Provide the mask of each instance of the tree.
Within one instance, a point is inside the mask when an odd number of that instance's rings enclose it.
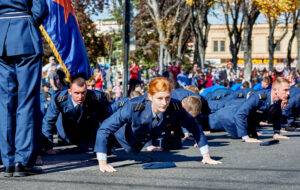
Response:
[[[193,30],[195,37],[195,50],[194,55],[195,53],[194,59],[201,68],[204,68],[205,58],[205,54],[207,46],[208,40],[208,36],[210,28],[210,24],[208,21],[208,17],[210,9],[211,9],[215,2],[215,0],[203,0],[193,1],[187,0],[187,4],[191,6],[192,10],[192,17],[191,26]]]
[[[269,70],[273,70],[274,60],[274,54],[276,46],[278,45],[288,32],[288,24],[290,16],[290,13],[295,11],[296,9],[296,5],[294,0],[271,0],[267,1],[263,0],[255,0],[255,2],[259,8],[262,13],[264,14],[267,19],[269,26],[268,46],[269,56]],[[282,23],[282,19],[283,21],[284,26],[283,27],[283,32],[276,39],[274,35],[276,30],[280,25],[278,24]]]
[[[146,0],[146,3],[150,16],[153,20],[155,24],[155,28],[158,34],[159,42],[159,73],[162,74],[164,68],[171,60],[171,58],[170,49],[168,45],[170,42],[171,35],[173,34],[175,28],[175,24],[177,23],[180,13],[180,12],[186,2],[183,0],[165,1],[151,0]]]
[[[90,62],[93,65],[97,64],[97,58],[101,56],[107,56],[108,54],[108,49],[105,48],[104,38],[101,35],[97,35],[96,27],[94,23],[91,19],[89,14],[84,11],[87,9],[86,5],[81,2],[82,1],[77,1],[74,5],[75,10],[81,33],[83,37],[86,47]]]
[[[220,4],[225,18],[226,27],[227,29],[230,42],[229,48],[231,53],[232,57],[233,68],[236,70],[237,69],[237,65],[239,49],[241,44],[243,27],[244,17],[242,13],[242,9],[243,1],[241,0],[220,0]]]
[[[137,7],[138,11],[138,14],[134,17],[133,22],[133,30],[135,31],[136,41],[136,50],[133,52],[134,56],[130,56],[136,58],[138,63],[144,68],[147,69],[157,66],[157,61],[159,56],[157,51],[159,48],[158,34],[155,29],[155,25],[151,17],[150,17],[148,9],[146,5],[146,0],[140,0],[140,1]]]
[[[252,37],[253,27],[260,13],[258,8],[256,4],[251,0],[243,0],[242,7],[243,14],[244,18],[243,40],[244,54],[244,80],[250,82],[251,78],[252,66]]]
[[[299,27],[298,18],[299,20],[300,11],[298,10],[296,10],[296,11],[292,13],[292,29],[290,38],[288,43],[287,56],[287,67],[290,68],[291,68],[292,59],[291,54],[292,50],[292,46],[294,39],[296,35],[296,31],[297,31]]]

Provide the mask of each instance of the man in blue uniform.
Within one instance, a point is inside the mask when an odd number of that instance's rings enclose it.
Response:
[[[271,90],[265,90],[253,93],[243,102],[236,101],[232,101],[231,105],[227,105],[209,116],[209,124],[212,129],[224,129],[234,138],[242,138],[246,142],[252,143],[253,142],[262,142],[256,139],[257,135],[256,132],[256,128],[262,118],[268,120],[273,123],[274,134],[273,139],[287,139],[287,137],[280,135],[281,121],[281,106],[284,107],[288,99],[289,91],[289,82],[282,78],[277,78],[274,83]],[[260,117],[257,115],[260,114]]]
[[[253,138],[249,138],[247,131],[251,128],[253,129],[258,120],[255,113],[263,113],[269,121],[273,123],[273,128],[274,132],[273,139],[288,139],[288,137],[280,135],[282,112],[282,107],[286,107],[288,102],[289,92],[289,81],[283,78],[279,77],[273,82],[271,90],[265,90],[262,94],[253,93],[239,108],[234,116],[234,121],[237,128],[237,135],[247,142],[261,142]]]
[[[77,145],[84,150],[94,146],[96,134],[99,127],[102,121],[108,117],[111,113],[109,104],[106,97],[103,92],[90,90],[87,90],[87,86],[85,81],[82,77],[78,77],[73,80],[71,84],[70,89],[63,91],[57,94],[52,98],[43,121],[42,132],[48,143],[46,143],[48,149],[52,148],[53,140],[52,130],[56,123],[57,126],[57,130],[61,138],[69,142]]]
[[[97,137],[95,146],[95,150],[99,164],[100,171],[105,172],[112,172],[116,171],[111,165],[107,164],[107,151],[109,147],[109,138],[113,136],[124,149],[128,152],[138,152],[143,148],[145,144],[151,140],[157,139],[162,133],[169,134],[170,126],[178,126],[179,122],[192,133],[195,140],[200,148],[201,153],[203,157],[202,163],[216,164],[221,163],[211,159],[209,155],[207,141],[203,132],[196,122],[194,118],[187,113],[181,106],[181,102],[171,99],[171,94],[172,86],[170,81],[163,77],[157,77],[150,82],[147,94],[147,96],[142,96],[129,100],[124,106],[103,122],[97,133]]]
[[[4,175],[7,177],[15,176],[16,177],[25,176],[38,171],[32,166],[35,162],[36,138],[36,133],[39,126],[39,112],[40,106],[39,97],[41,76],[42,42],[38,28],[44,18],[47,14],[46,4],[45,0],[0,0],[0,96],[0,140],[2,161],[5,167]]]
[[[288,124],[287,125],[286,130],[289,131],[294,131],[297,126],[295,121],[300,115],[300,93],[293,96],[289,99],[287,107],[283,109],[283,113],[282,111],[283,117],[283,121]]]

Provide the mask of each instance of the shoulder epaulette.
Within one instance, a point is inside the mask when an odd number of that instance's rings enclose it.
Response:
[[[121,101],[118,103],[118,107],[123,107],[125,103],[125,101]]]
[[[174,109],[176,110],[180,110],[180,108],[179,104],[174,102],[175,103],[172,103]]]
[[[140,111],[144,109],[145,107],[143,103],[139,103],[134,106],[134,111]]]
[[[57,101],[58,103],[62,102],[67,99],[68,96],[66,95],[62,95],[64,96],[59,96],[57,97]]]
[[[215,98],[216,100],[220,100],[221,98],[221,96],[216,96]]]
[[[264,92],[263,94],[259,94],[259,99],[262,100],[266,100],[267,98],[267,96]]]
[[[244,97],[243,93],[239,93],[237,97],[239,98],[243,98]]]
[[[255,93],[252,91],[251,91],[247,93],[246,98],[247,99],[252,95]]]

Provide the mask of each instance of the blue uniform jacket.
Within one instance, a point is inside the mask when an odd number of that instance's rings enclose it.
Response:
[[[290,92],[289,96],[292,97],[296,96],[296,95],[300,94],[300,87],[295,86],[291,86],[290,91]]]
[[[214,92],[213,91],[208,99],[208,105],[211,111],[211,113],[213,113],[223,108],[228,105],[237,104],[239,104],[245,100],[249,91],[249,89],[242,89],[235,91],[234,92],[228,89],[219,89]]]
[[[227,88],[222,85],[216,84],[212,86],[204,89],[200,94],[202,96],[206,98],[209,93],[212,92],[213,92],[218,89]]]
[[[202,127],[197,124],[196,120],[183,109],[180,102],[172,99],[167,109],[163,114],[161,119],[156,127],[152,126],[153,115],[150,101],[145,96],[141,96],[132,99],[116,112],[102,123],[101,127],[98,129],[95,147],[95,152],[107,153],[107,149],[108,139],[110,135],[114,135],[118,141],[126,151],[139,152],[145,144],[151,140],[156,139],[162,134],[169,133],[171,127],[176,126],[180,127],[179,123],[194,135],[193,136],[200,148],[201,147],[207,145],[207,140],[202,130]]]
[[[234,121],[236,125],[237,129],[238,137],[242,137],[247,135],[248,124],[247,120],[249,115],[252,111],[264,113],[270,108],[271,104],[271,91],[269,90],[263,90],[259,92],[261,93],[255,92],[257,93],[252,93],[248,99],[241,105],[237,111],[234,116]],[[277,121],[276,123],[272,123],[275,125],[278,125]]]
[[[206,97],[207,100],[219,100],[224,98],[229,95],[233,93],[234,92],[230,89],[224,88],[219,88],[221,89],[216,89],[216,90],[207,94]]]
[[[198,95],[190,91],[183,88],[178,88],[174,90],[173,90],[171,94],[171,98],[174,99],[179,100],[177,101],[181,101],[185,98],[189,96],[198,96]]]
[[[241,89],[242,87],[242,83],[236,83],[232,85],[231,90],[236,91]]]
[[[289,99],[287,107],[282,110],[282,113],[284,117],[284,119],[287,119],[288,124],[291,124],[293,122],[294,118],[298,116],[300,113],[300,93],[298,94],[297,94],[293,96],[292,95],[290,99]]]
[[[215,130],[225,130],[230,136],[234,138],[238,138],[238,137],[237,127],[236,126],[233,118],[235,113],[236,113],[240,105],[241,104],[232,103],[231,104],[227,106],[220,109],[213,113],[208,116],[209,118],[209,125],[210,129]]]
[[[119,108],[123,107],[126,102],[130,100],[128,97],[123,97],[125,98],[121,98],[116,101],[115,101],[112,103],[110,105],[112,113],[116,112]]]
[[[202,105],[201,113],[204,114],[208,115],[211,112],[209,107],[208,102],[203,96],[196,94],[190,91],[183,88],[178,88],[174,90],[173,89],[171,96],[171,98],[176,100],[181,101],[185,98],[189,96],[198,96],[200,98]]]
[[[52,127],[55,126],[59,116],[61,117],[62,123],[64,129],[68,140],[68,135],[74,133],[77,129],[80,130],[87,131],[87,129],[91,128],[95,129],[95,134],[101,122],[110,116],[111,112],[109,104],[106,97],[103,92],[97,91],[87,90],[86,98],[81,110],[77,109],[73,104],[72,99],[67,90],[65,90],[56,94],[51,100],[45,116],[43,120],[43,124],[42,129],[43,134],[48,140],[48,141],[52,142]],[[92,124],[97,126],[91,126]]]
[[[47,6],[45,0],[0,0],[0,27],[1,25],[0,36],[0,56],[11,56],[27,54],[38,54],[42,53],[42,42],[38,28],[41,23],[43,19],[47,14]],[[7,19],[1,19],[5,16],[8,14],[15,18]],[[16,12],[23,12],[23,13],[17,13],[24,16],[18,18],[15,16]]]

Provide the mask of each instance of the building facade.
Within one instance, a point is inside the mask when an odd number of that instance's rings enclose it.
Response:
[[[213,64],[220,64],[225,63],[231,59],[231,54],[229,48],[230,43],[227,30],[226,25],[212,25],[209,32],[208,41],[208,46],[206,50],[206,60]],[[252,42],[252,62],[254,67],[267,67],[269,62],[268,45],[268,38],[269,28],[268,24],[256,24],[253,29]],[[274,56],[274,65],[283,65],[286,63],[287,51],[288,44],[291,34],[292,26],[290,26],[287,34],[282,40],[276,48]],[[244,51],[242,44],[238,56],[238,65],[243,67],[244,63],[243,55]],[[298,39],[294,38],[292,49],[292,58],[295,60],[297,55],[297,40]],[[275,34],[275,40],[280,38],[284,30],[284,26],[281,26],[276,29]],[[295,62],[291,65],[295,66]]]

